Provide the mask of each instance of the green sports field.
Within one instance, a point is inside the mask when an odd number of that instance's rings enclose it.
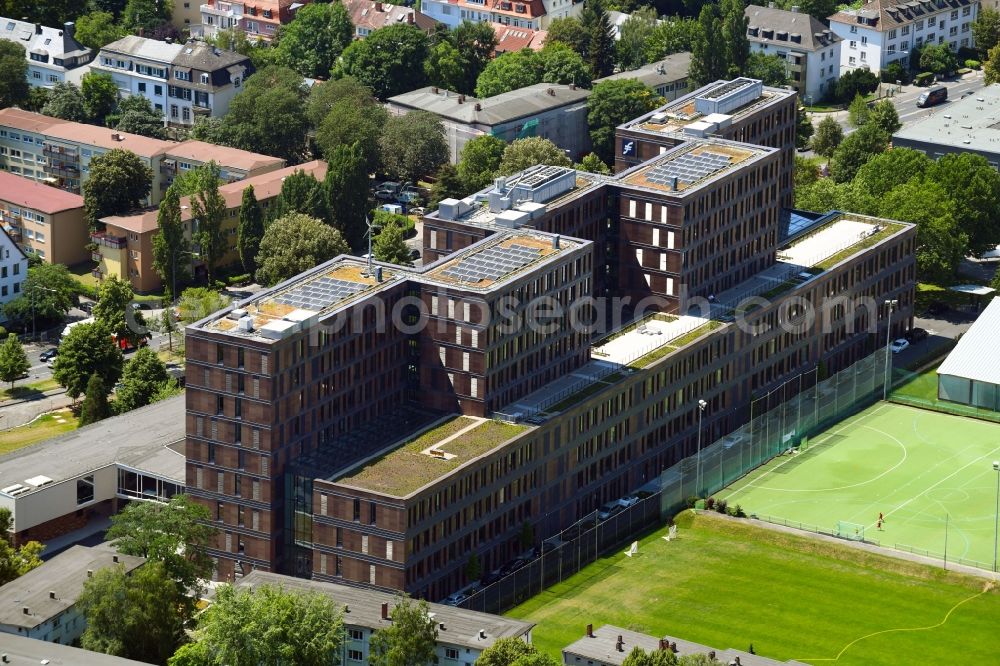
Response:
[[[997,475],[991,463],[1000,459],[1000,425],[889,403],[880,403],[810,439],[803,453],[780,456],[715,495],[752,513],[822,531],[834,531],[840,521],[862,525],[866,540],[941,557],[946,553],[949,560],[967,560],[992,569],[996,510]],[[877,524],[880,512],[886,519],[879,530]]]
[[[602,559],[512,610],[508,615],[536,622],[532,641],[542,650],[557,657],[561,648],[584,636],[586,624],[611,624],[658,636],[669,635],[718,648],[747,649],[752,642],[757,653],[783,661],[793,659],[818,666],[897,666],[901,664],[994,664],[1000,649],[1000,594],[980,579],[879,555],[846,545],[765,529],[749,521],[685,512],[678,516],[679,538],[669,543],[661,539],[665,527],[641,540],[637,556],[628,559],[621,552]]]

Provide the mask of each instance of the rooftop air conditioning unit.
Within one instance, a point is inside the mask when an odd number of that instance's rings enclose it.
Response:
[[[252,317],[248,316],[242,316],[238,321],[237,327],[239,331],[244,332],[252,332],[254,329],[254,321]]]

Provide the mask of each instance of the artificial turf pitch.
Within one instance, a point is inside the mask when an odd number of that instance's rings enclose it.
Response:
[[[835,531],[839,521],[863,525],[865,539],[887,546],[978,564],[984,568],[993,568],[998,473],[991,464],[1000,458],[1000,424],[882,402],[810,439],[803,453],[780,456],[715,495],[740,506],[749,513],[822,531]],[[880,512],[885,518],[880,530],[877,522]]]
[[[895,666],[902,664],[994,664],[1000,647],[1000,592],[984,590],[986,581],[813,538],[764,529],[749,521],[685,512],[678,516],[679,539],[668,543],[661,539],[665,527],[641,540],[638,554],[630,559],[620,553],[604,558],[510,611],[508,615],[536,622],[532,641],[542,650],[557,657],[561,648],[585,635],[586,624],[611,624],[659,636],[670,635],[722,649],[732,647],[746,650],[752,642],[756,653],[783,661],[792,659],[816,665]]]

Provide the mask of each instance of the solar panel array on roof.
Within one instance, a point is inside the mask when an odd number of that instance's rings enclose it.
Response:
[[[664,164],[653,167],[645,176],[648,181],[655,184],[669,187],[674,176],[683,183],[692,184],[722,169],[730,164],[729,156],[706,151],[697,154],[689,152],[679,156]]]
[[[465,282],[474,283],[484,280],[495,280],[536,260],[541,254],[542,250],[513,243],[509,248],[496,245],[466,257],[453,266],[442,272],[443,275]]]
[[[367,285],[323,276],[294,288],[276,298],[276,302],[299,308],[320,311],[333,304],[365,289]]]
[[[545,183],[552,179],[565,173],[570,170],[564,167],[549,166],[522,177],[518,180],[518,184],[533,188]]]
[[[745,78],[738,78],[724,83],[700,95],[700,97],[708,99],[717,99],[739,89],[753,84],[752,80]]]

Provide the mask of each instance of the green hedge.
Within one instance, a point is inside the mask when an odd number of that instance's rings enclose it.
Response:
[[[934,73],[930,72],[921,72],[914,77],[914,83],[919,86],[927,86],[934,82]]]
[[[964,62],[966,68],[977,70],[981,68],[981,61],[973,59],[969,59]]]

